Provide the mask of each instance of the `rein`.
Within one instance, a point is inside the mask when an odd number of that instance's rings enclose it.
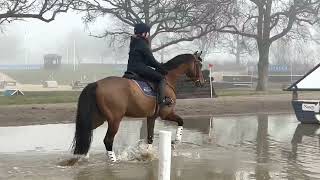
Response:
[[[176,93],[177,94],[175,89],[173,85],[171,85],[166,79],[166,84],[172,89],[176,97]]]
[[[199,73],[199,69],[201,68],[198,68],[199,64],[199,62],[201,62],[197,57],[195,54],[194,57],[196,60],[194,62],[194,73],[195,77],[194,80],[195,78],[195,83],[200,82]]]
[[[195,83],[200,82],[199,75],[199,70],[198,65],[199,67],[199,62],[201,62],[197,57],[196,55],[193,55],[196,60],[194,62],[194,73],[195,77],[193,78],[195,82]],[[177,94],[174,86],[172,85],[166,80],[166,84],[171,88],[175,95],[176,96]]]

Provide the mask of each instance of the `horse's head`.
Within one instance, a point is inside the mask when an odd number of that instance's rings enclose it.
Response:
[[[182,54],[175,57],[162,65],[168,71],[172,71],[173,74],[177,73],[180,74],[182,73],[187,75],[195,84],[197,86],[203,86],[204,82],[204,80],[201,69],[202,67],[201,51],[199,54],[198,51],[193,54]]]
[[[202,50],[199,54],[197,50],[193,55],[188,67],[186,74],[195,84],[197,87],[203,86],[205,81],[201,70],[202,66],[202,60],[200,56],[201,56],[202,52]]]

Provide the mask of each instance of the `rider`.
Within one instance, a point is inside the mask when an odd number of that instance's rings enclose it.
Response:
[[[129,56],[127,70],[136,73],[142,77],[150,81],[157,83],[158,87],[158,102],[160,105],[160,107],[171,104],[166,100],[165,95],[165,88],[166,84],[165,75],[168,73],[154,57],[152,53],[149,39],[150,35],[150,27],[144,23],[138,23],[140,24],[135,24],[134,29],[134,34],[131,38]]]

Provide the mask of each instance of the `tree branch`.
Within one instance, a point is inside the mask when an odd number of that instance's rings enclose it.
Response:
[[[72,0],[55,0],[53,1],[49,0],[45,0],[41,1],[37,0],[29,1],[31,0],[11,0],[6,2],[6,9],[4,9],[5,4],[0,4],[1,9],[3,13],[0,13],[0,24],[4,22],[10,22],[27,18],[31,18],[38,19],[45,22],[49,22],[54,20],[57,14],[67,12],[72,3]],[[38,4],[41,2],[43,2],[40,7]]]

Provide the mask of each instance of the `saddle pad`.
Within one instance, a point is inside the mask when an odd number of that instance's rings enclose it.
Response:
[[[156,97],[156,92],[153,91],[152,88],[148,85],[149,84],[143,81],[133,80],[139,87],[147,97],[148,96]]]

